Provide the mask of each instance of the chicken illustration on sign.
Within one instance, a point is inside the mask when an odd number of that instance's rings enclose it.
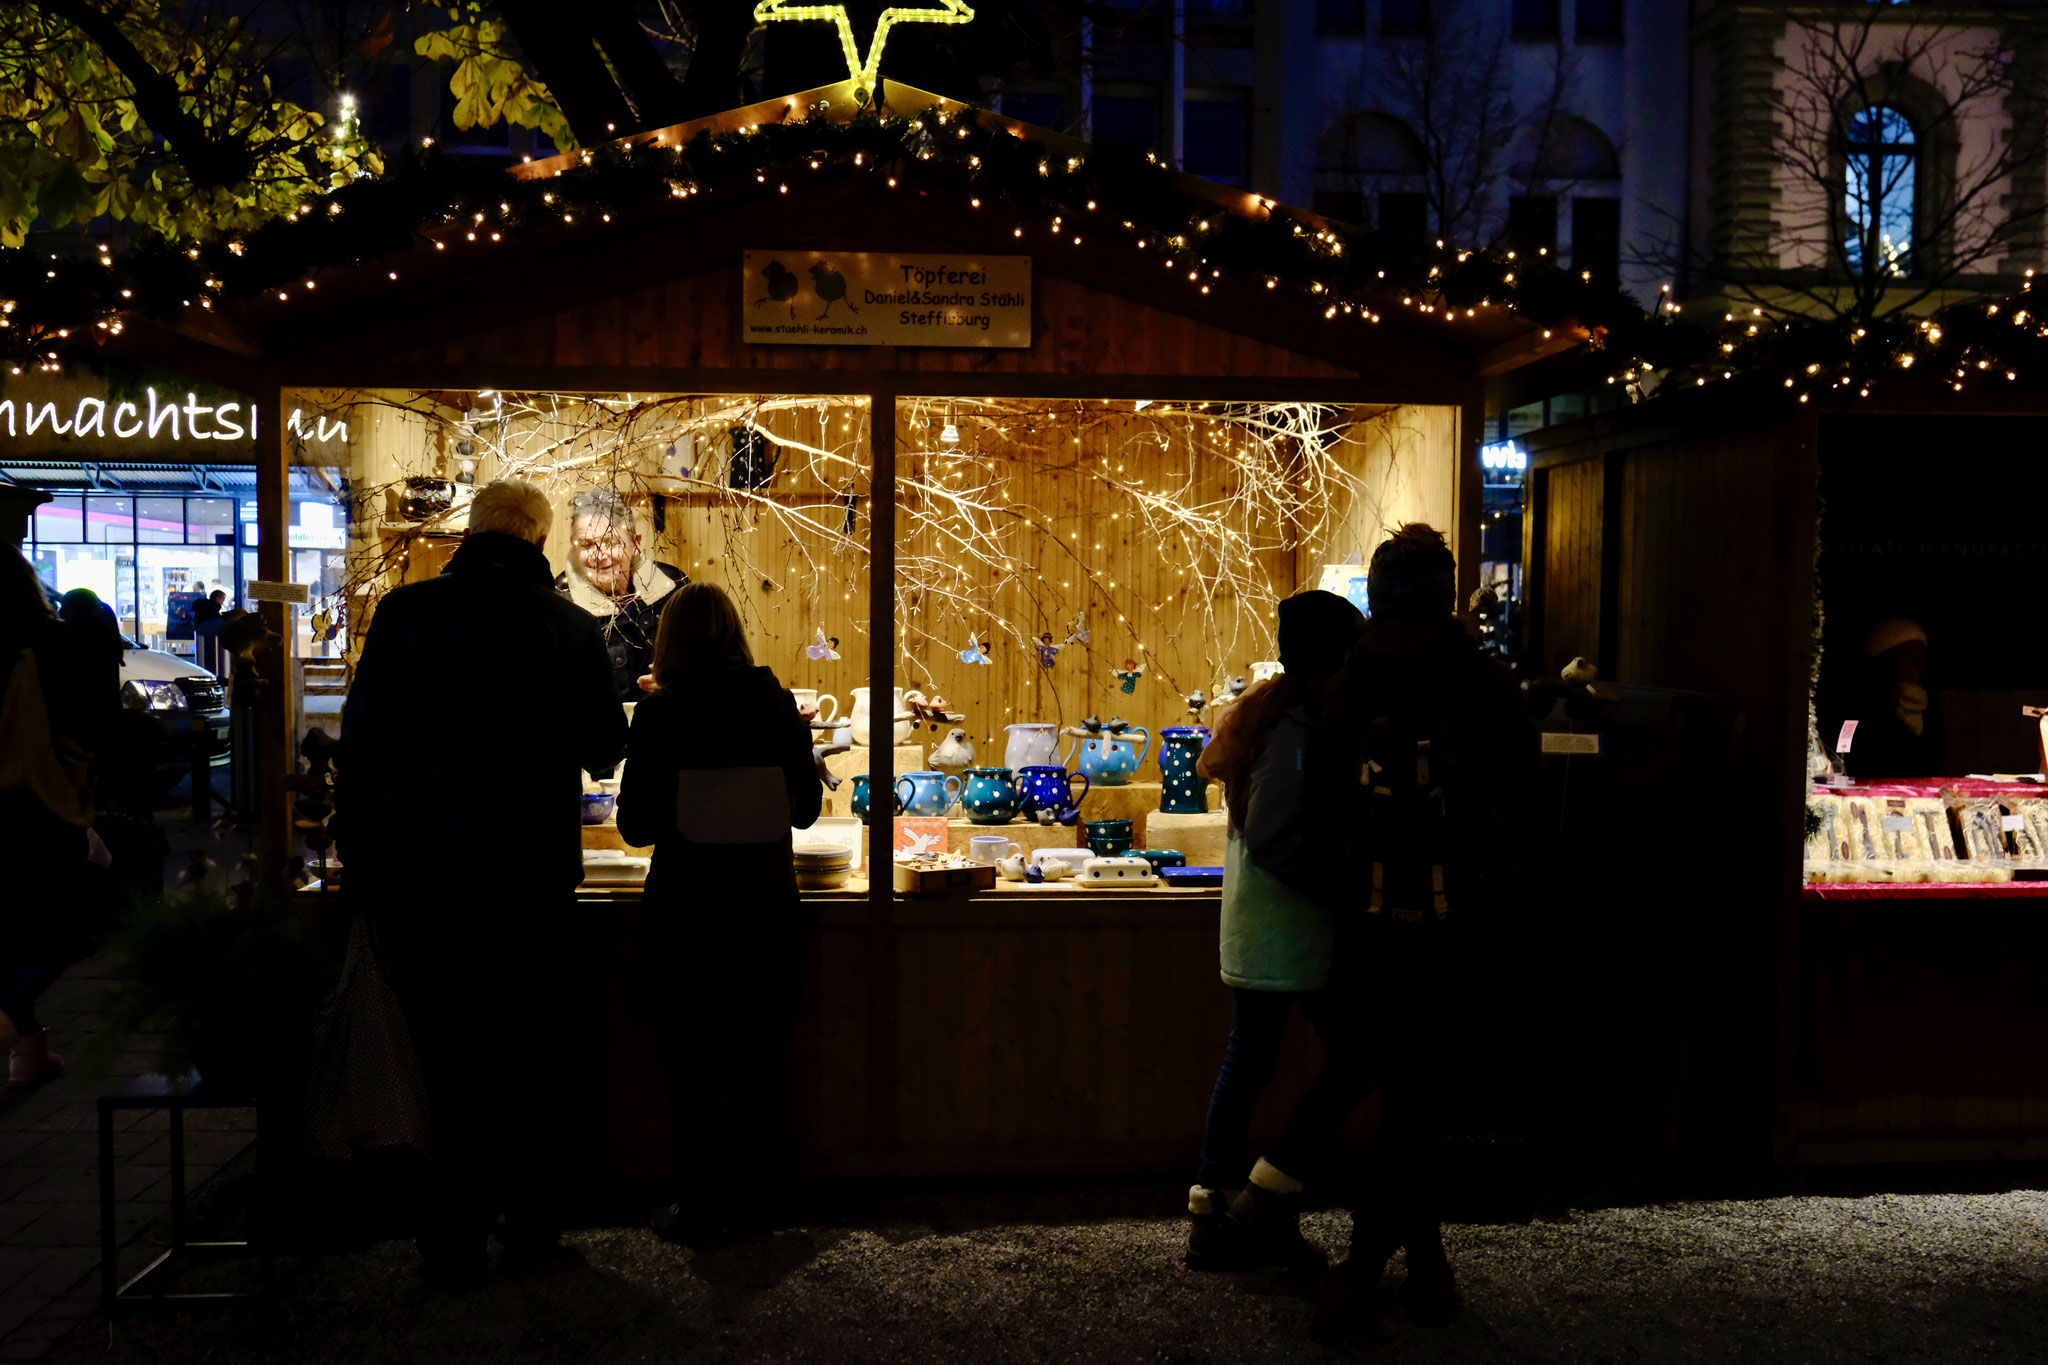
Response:
[[[828,261],[818,260],[808,267],[816,296],[825,306],[818,316],[820,320],[826,317],[835,303],[843,303],[849,311],[858,314],[859,310],[847,296],[847,282],[843,273],[833,269]],[[765,296],[756,300],[756,306],[771,303],[788,303],[790,318],[797,317],[795,300],[801,284],[797,276],[778,260],[771,260],[762,270],[768,292]]]
[[[743,286],[746,340],[757,344],[1029,347],[1032,335],[1029,257],[789,251],[745,251]]]

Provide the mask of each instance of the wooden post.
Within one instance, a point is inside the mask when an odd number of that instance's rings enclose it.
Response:
[[[870,722],[869,767],[869,921],[867,938],[868,1016],[866,1076],[867,1136],[871,1150],[891,1151],[896,1143],[897,1013],[898,976],[894,924],[893,857],[894,736],[893,681],[897,643],[894,616],[894,581],[896,565],[896,393],[878,390],[870,395],[871,467],[869,673]]]
[[[292,855],[290,804],[285,780],[295,764],[290,726],[291,610],[287,603],[264,601],[256,606],[266,626],[279,637],[279,644],[256,663],[264,680],[256,699],[256,721],[253,759],[257,770],[259,851],[268,869],[276,869]],[[289,408],[283,387],[266,378],[259,392],[260,412],[255,474],[258,528],[258,578],[273,583],[289,579],[288,529],[291,435],[287,427]]]
[[[1480,563],[1483,554],[1484,474],[1480,451],[1485,442],[1484,387],[1475,383],[1459,410],[1455,451],[1457,465],[1454,489],[1456,524],[1449,534],[1457,561],[1457,584],[1454,611],[1463,619],[1471,596],[1479,585]]]

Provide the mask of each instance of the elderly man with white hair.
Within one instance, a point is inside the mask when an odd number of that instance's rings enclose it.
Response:
[[[541,1254],[558,1244],[561,1214],[557,1191],[574,1160],[575,1118],[601,1109],[595,1096],[578,1096],[573,1022],[592,1011],[598,969],[577,954],[599,940],[572,929],[575,890],[582,879],[580,771],[609,772],[623,756],[627,729],[596,620],[555,593],[543,547],[554,515],[546,495],[528,483],[501,479],[477,491],[466,537],[440,576],[388,592],[374,611],[347,701],[336,768],[336,835],[346,871],[345,893],[367,916],[413,1035],[434,1125],[432,1174],[420,1208],[419,1242],[430,1280],[450,1288],[471,1287],[483,1277],[491,1221],[502,1212],[507,1253]]]
[[[556,590],[598,620],[611,662],[614,689],[620,701],[635,701],[639,695],[639,679],[651,672],[654,637],[662,606],[671,590],[689,579],[680,569],[642,553],[642,541],[627,503],[617,492],[605,487],[579,493],[570,500],[571,538],[566,569],[556,578]]]

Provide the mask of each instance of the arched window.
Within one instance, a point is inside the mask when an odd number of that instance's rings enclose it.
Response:
[[[1913,123],[1898,108],[1875,104],[1849,115],[1845,131],[1844,257],[1851,271],[1903,276],[1912,273],[1916,223],[1919,143]]]

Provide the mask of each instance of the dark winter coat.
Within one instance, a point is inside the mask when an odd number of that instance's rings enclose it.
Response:
[[[595,620],[553,592],[547,562],[539,547],[511,535],[478,532],[463,541],[441,576],[389,592],[375,610],[345,708],[336,772],[336,837],[351,883],[455,874],[569,894],[582,879],[580,770],[608,773],[622,757],[626,727]]]
[[[794,1007],[801,987],[802,943],[789,829],[809,827],[821,813],[823,788],[814,762],[810,732],[798,715],[794,698],[765,666],[716,673],[656,691],[636,707],[616,819],[625,842],[655,849],[645,888],[633,986],[634,1015],[657,1028],[697,1017],[742,994],[748,1001]],[[723,815],[743,806],[760,808],[765,816],[752,831],[711,829]],[[747,842],[714,841],[743,833],[767,835]]]

